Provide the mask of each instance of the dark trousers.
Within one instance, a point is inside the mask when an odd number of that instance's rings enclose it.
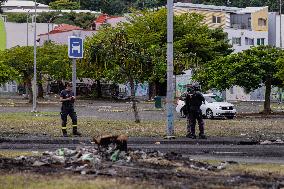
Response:
[[[197,120],[199,128],[199,135],[204,135],[204,122],[202,118],[202,114],[201,110],[193,110],[195,111],[190,111],[187,117],[187,122],[188,120],[187,127],[188,132],[189,132],[193,135],[195,135],[195,131],[196,121]]]
[[[67,119],[68,115],[69,115],[72,121],[72,123],[73,127],[77,127],[77,116],[76,111],[75,113],[73,109],[68,109],[70,110],[62,110],[61,114],[62,124],[62,129],[66,129],[67,121]]]

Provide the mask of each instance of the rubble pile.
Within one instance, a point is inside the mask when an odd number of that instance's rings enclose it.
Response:
[[[22,170],[32,170],[38,172],[50,172],[69,171],[82,174],[103,175],[111,176],[143,178],[148,177],[154,178],[167,177],[172,178],[173,176],[182,177],[186,177],[189,175],[179,172],[184,172],[184,170],[215,171],[225,169],[230,162],[225,162],[218,165],[212,165],[203,162],[199,162],[175,153],[163,153],[156,151],[147,152],[140,150],[135,150],[135,151],[127,149],[126,137],[111,136],[111,137],[94,140],[97,145],[89,146],[79,146],[75,149],[62,148],[55,151],[46,151],[41,154],[42,155],[25,157],[23,156],[12,159],[0,159],[0,169],[4,169],[9,170],[13,169]]]

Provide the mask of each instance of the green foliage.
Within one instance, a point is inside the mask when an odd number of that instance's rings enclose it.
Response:
[[[257,46],[239,53],[233,54],[222,58],[216,59],[205,64],[197,73],[194,78],[200,82],[204,89],[208,89],[215,88],[219,90],[224,90],[229,88],[235,85],[245,88],[246,92],[250,92],[259,87],[263,84],[266,86],[265,101],[264,106],[264,112],[269,113],[270,111],[270,99],[271,87],[272,85],[282,87],[283,85],[283,52],[281,49],[269,46]]]
[[[0,62],[0,84],[7,83],[5,82],[11,81],[16,79],[17,73],[14,69],[6,65],[1,61]]]
[[[38,47],[37,52],[37,69],[38,73],[47,74],[53,79],[71,79],[71,74],[70,61],[68,57],[67,46],[61,45],[56,45],[52,43],[48,43],[41,47]],[[3,64],[15,70],[19,73],[19,79],[24,82],[30,82],[33,77],[33,70],[34,62],[33,47],[27,46],[21,47],[17,46],[10,49],[4,50],[6,51],[1,51],[0,56],[1,61],[2,60]]]
[[[44,13],[39,13],[37,17],[37,22],[40,23],[47,23],[50,21],[53,23],[60,24],[64,23],[72,25],[75,25],[85,29],[89,29],[91,26],[92,22],[96,19],[97,15],[96,14],[86,13],[77,13],[73,12],[69,13],[55,12],[42,12]],[[8,21],[11,22],[22,23],[26,23],[27,19],[27,14],[23,13],[6,13]],[[29,17],[29,22],[32,22],[31,17]]]
[[[258,46],[245,51],[227,56],[222,58],[216,59],[207,63],[200,69],[195,78],[201,82],[203,87],[207,89],[214,88],[221,90],[227,89],[235,85],[243,87],[249,92],[257,88],[262,84],[266,82],[268,78],[272,78],[272,84],[279,86],[281,83],[277,77],[278,69],[276,62],[279,62],[281,57],[283,56],[283,52],[280,49],[268,46]]]
[[[38,68],[43,74],[47,74],[51,79],[55,80],[59,80],[66,79],[70,80],[72,75],[71,65],[71,61],[68,56],[68,49],[67,45],[57,45],[53,43],[45,43],[43,46],[38,48],[38,57],[37,55]]]
[[[105,13],[112,15],[118,15],[129,12],[133,9],[137,9],[141,10],[147,8],[151,8],[158,7],[166,5],[166,0],[107,0],[109,1],[101,0],[95,0],[91,1],[87,0],[81,0],[81,8],[86,9],[97,10],[97,11],[101,10],[104,14]]]
[[[60,10],[76,10],[80,9],[80,6],[78,2],[69,0],[59,0],[49,3],[49,5],[51,9]]]
[[[98,32],[98,34],[86,41],[86,57],[85,62],[91,63],[96,73],[94,73],[96,78],[105,77],[114,81],[122,80],[126,81],[130,75],[136,81],[150,81],[164,80],[166,73],[166,57],[167,35],[166,27],[167,19],[166,14],[166,9],[162,9],[156,12],[140,12],[132,15],[128,23],[124,23],[116,28],[107,27]],[[196,64],[202,64],[219,56],[226,55],[231,52],[229,43],[225,38],[225,34],[219,29],[213,30],[209,29],[206,25],[202,24],[202,16],[195,14],[184,14],[179,16],[175,16],[174,23],[175,29],[174,39],[175,59],[175,73],[179,73],[186,69],[196,67]]]

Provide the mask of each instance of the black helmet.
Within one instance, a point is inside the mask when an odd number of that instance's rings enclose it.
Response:
[[[200,91],[200,86],[198,84],[194,84],[192,87],[193,90],[196,91]]]

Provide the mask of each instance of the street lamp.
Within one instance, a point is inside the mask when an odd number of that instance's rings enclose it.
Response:
[[[36,28],[36,24],[37,8],[37,4],[36,0],[34,0],[35,5],[34,7],[35,11],[34,18],[34,77],[33,82],[34,80],[33,85],[33,105],[32,112],[37,112],[37,106],[36,102],[37,96],[37,82],[36,65],[36,58],[37,42],[36,38],[37,36],[36,32],[37,32]]]
[[[29,39],[28,41],[29,37],[29,18],[30,14],[29,16],[30,9],[27,13],[27,33],[26,31],[27,35],[27,39],[26,37],[27,43],[26,47],[27,46],[29,45]]]
[[[49,36],[50,30],[49,26],[51,22],[52,21],[56,18],[58,17],[62,17],[64,15],[60,14],[58,15],[56,15],[50,18],[48,22],[48,40],[47,40],[49,43],[50,39],[50,34]]]
[[[282,0],[280,0],[279,10],[280,16],[280,47],[282,50]]]
[[[167,0],[167,96],[166,100],[167,108],[167,138],[169,139],[174,138],[174,128],[173,109],[173,60],[173,0]]]

